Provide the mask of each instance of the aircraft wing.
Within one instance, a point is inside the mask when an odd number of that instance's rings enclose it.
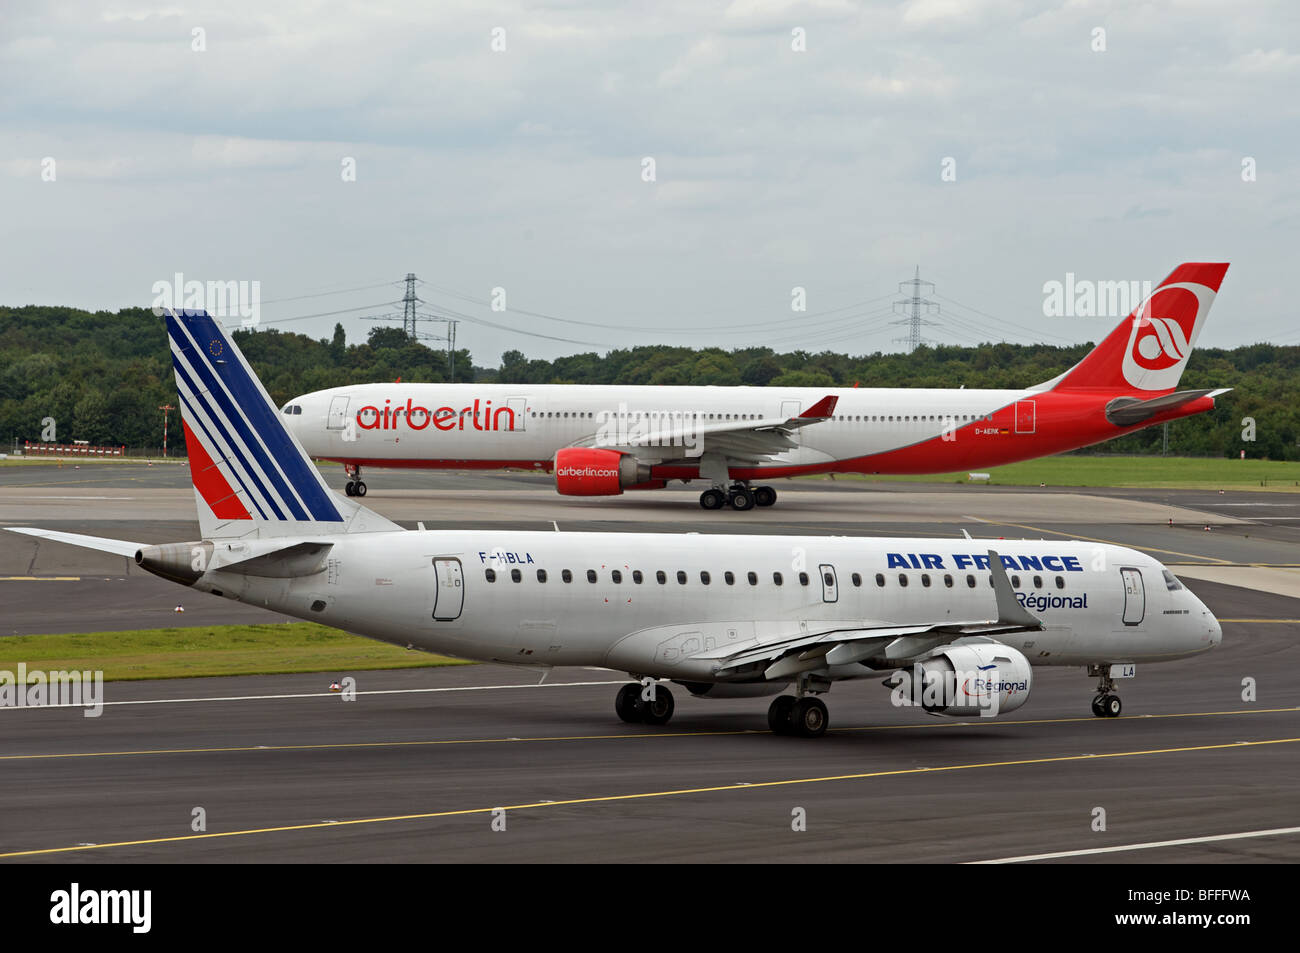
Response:
[[[827,420],[832,416],[839,398],[835,395],[828,395],[797,416],[725,420],[675,420],[668,424],[642,424],[639,419],[613,423],[602,431],[576,442],[573,446],[591,446],[628,453],[651,462],[698,457],[705,451],[719,453],[739,463],[758,463],[798,446],[789,434],[800,428]]]
[[[717,677],[753,675],[774,681],[828,666],[866,662],[876,668],[897,665],[955,640],[1041,630],[1044,624],[1024,608],[1016,598],[997,552],[988,550],[997,608],[996,620],[949,621],[898,625],[871,625],[816,628],[812,623],[800,624],[798,632],[776,630],[744,646],[725,646],[692,655],[698,659],[718,659]]]

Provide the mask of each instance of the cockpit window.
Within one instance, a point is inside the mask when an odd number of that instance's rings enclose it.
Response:
[[[1182,584],[1168,569],[1162,570],[1165,583],[1169,591],[1178,591],[1184,588]]]

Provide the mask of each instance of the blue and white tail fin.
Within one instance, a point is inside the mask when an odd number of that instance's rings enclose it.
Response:
[[[400,526],[331,490],[296,439],[281,422],[279,413],[242,353],[223,328],[204,311],[167,311],[166,319],[187,450],[203,538],[253,537],[261,538],[397,530]]]

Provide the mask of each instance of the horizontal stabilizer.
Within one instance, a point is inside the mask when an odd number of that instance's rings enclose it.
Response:
[[[126,541],[26,527],[3,527],[8,531],[13,532],[122,556],[133,558],[143,544]]]
[[[1107,420],[1117,426],[1131,426],[1150,419],[1156,415],[1179,407],[1204,397],[1212,398],[1227,392],[1232,388],[1219,388],[1176,391],[1163,396],[1144,400],[1132,397],[1118,397],[1108,403],[1105,411]]]

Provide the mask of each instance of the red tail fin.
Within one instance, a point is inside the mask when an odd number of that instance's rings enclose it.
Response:
[[[1089,354],[1054,383],[1053,389],[1163,392],[1176,387],[1228,268],[1228,263],[1184,263],[1179,266],[1117,327]]]

